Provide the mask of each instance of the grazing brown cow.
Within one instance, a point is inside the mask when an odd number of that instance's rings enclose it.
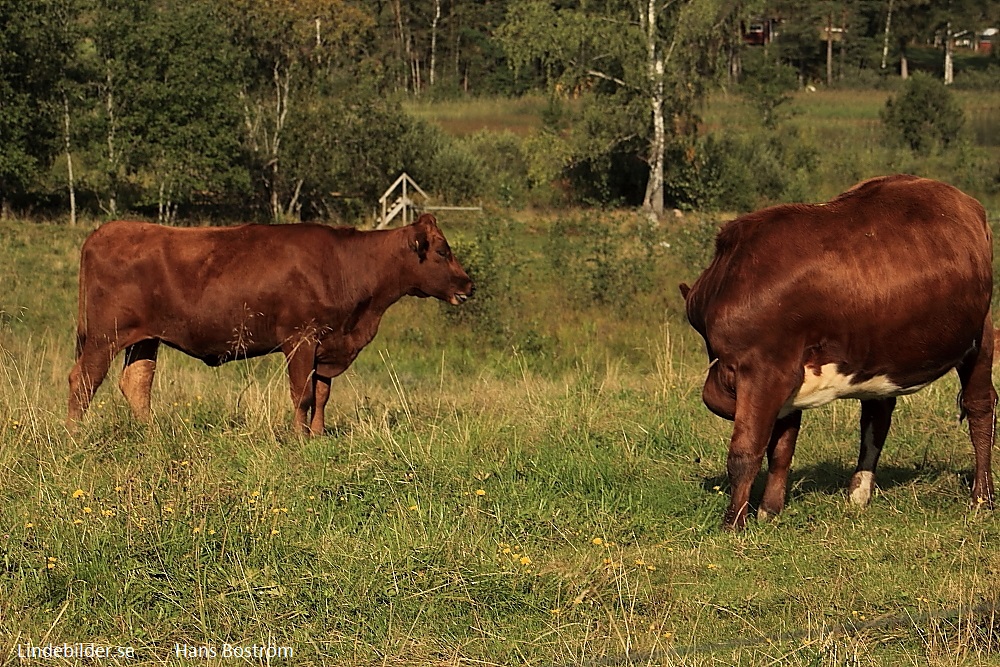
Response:
[[[458,305],[474,293],[473,284],[452,253],[433,216],[424,214],[413,224],[400,229],[368,232],[310,224],[179,229],[139,222],[117,221],[103,225],[86,239],[81,254],[76,365],[71,370],[68,418],[71,426],[82,417],[118,352],[125,350],[124,368],[119,385],[137,418],[149,420],[150,394],[158,347],[161,342],[215,366],[236,359],[244,359],[280,351],[286,356],[296,428],[315,434],[322,433],[331,379],[344,372],[375,335],[385,310],[404,296],[433,297]]]
[[[766,452],[769,472],[757,517],[766,518],[784,508],[787,477],[803,409],[818,407],[840,397],[861,400],[861,444],[858,465],[850,483],[850,500],[866,506],[874,487],[874,472],[886,438],[897,396],[913,393],[954,368],[960,378],[962,415],[967,416],[975,458],[972,503],[992,506],[994,489],[991,472],[996,396],[991,377],[994,343],[990,312],[992,289],[992,238],[983,207],[976,200],[941,182],[905,175],[866,180],[825,204],[776,206],[730,221],[718,234],[714,259],[690,289],[682,284],[688,320],[704,338],[711,363],[703,392],[704,403],[716,414],[734,422],[727,462],[732,497],[723,524],[738,529],[745,524],[751,485]]]

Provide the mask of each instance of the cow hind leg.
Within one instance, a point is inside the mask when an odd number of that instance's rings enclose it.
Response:
[[[767,520],[779,514],[784,507],[788,473],[801,423],[801,411],[796,411],[776,421],[767,449],[768,474],[762,501],[757,514],[759,521]]]
[[[987,317],[980,346],[959,365],[957,369],[962,389],[961,396],[961,407],[968,420],[970,436],[975,456],[975,466],[971,497],[973,507],[982,506],[992,508],[994,504],[994,487],[991,469],[991,456],[995,435],[995,413],[997,394],[992,382],[993,332],[989,317]]]
[[[155,371],[159,340],[155,339],[147,339],[128,346],[125,351],[124,365],[119,384],[119,388],[125,397],[135,417],[140,421],[151,421],[150,400],[152,384]]]
[[[71,431],[75,430],[77,423],[82,420],[97,390],[105,378],[114,357],[118,351],[114,346],[110,345],[101,346],[87,341],[79,347],[77,360],[69,375],[69,392],[67,422],[67,426]]]
[[[861,507],[867,506],[874,492],[875,478],[875,471],[890,428],[892,413],[896,405],[896,398],[862,400],[860,422],[860,449],[856,470],[851,478],[848,489],[849,499],[852,504]]]
[[[314,384],[315,392],[310,425],[309,430],[312,435],[323,435],[325,428],[325,408],[329,398],[331,389],[331,378],[316,375]]]

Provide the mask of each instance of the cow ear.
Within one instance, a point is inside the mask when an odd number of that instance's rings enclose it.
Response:
[[[431,214],[427,213],[422,213],[419,217],[414,224],[417,225],[425,225],[433,227],[437,227],[437,222],[435,216]]]
[[[427,253],[430,245],[427,233],[424,229],[417,229],[409,244],[411,249],[417,254],[421,263],[425,261],[427,257]]]
[[[683,298],[686,300],[688,295],[690,291],[690,287],[685,283],[680,283],[679,288],[680,292]]]

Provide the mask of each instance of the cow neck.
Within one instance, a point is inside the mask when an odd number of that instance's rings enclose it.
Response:
[[[402,229],[368,232],[359,238],[370,242],[373,247],[368,249],[371,254],[376,269],[372,271],[360,272],[356,277],[362,292],[370,294],[372,298],[370,308],[380,315],[409,292],[411,280],[406,280],[406,253],[410,251],[407,238]]]

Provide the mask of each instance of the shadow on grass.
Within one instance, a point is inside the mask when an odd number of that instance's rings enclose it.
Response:
[[[819,493],[830,495],[845,494],[851,477],[854,472],[854,466],[840,461],[823,461],[797,468],[793,465],[789,473],[787,489],[787,501],[792,501],[810,494]],[[876,473],[876,483],[879,488],[885,491],[897,486],[904,486],[920,478],[931,478],[948,471],[944,467],[927,465],[913,466],[895,466],[888,463],[878,466]],[[701,486],[705,491],[729,490],[728,478],[725,473],[703,478]],[[767,475],[766,467],[756,477],[751,490],[751,503],[758,502],[763,493]]]

